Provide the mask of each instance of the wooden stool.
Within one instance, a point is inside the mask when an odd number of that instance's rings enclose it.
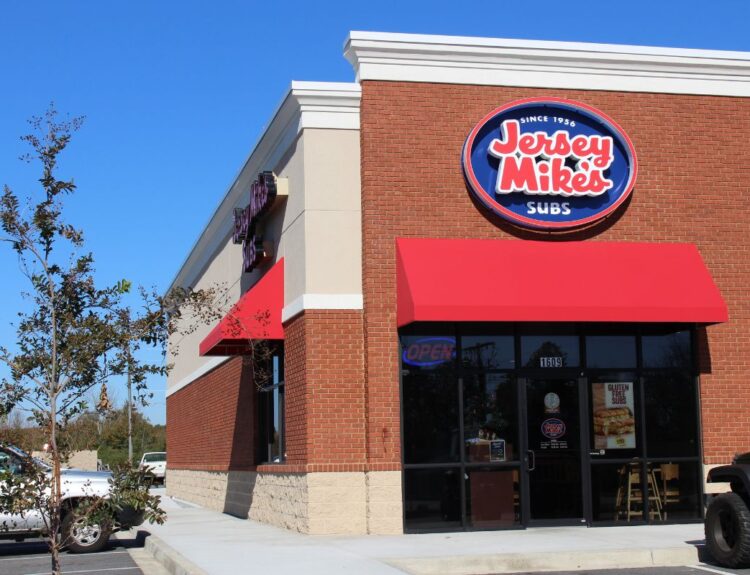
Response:
[[[624,517],[629,523],[632,517],[642,516],[643,508],[643,496],[641,478],[641,463],[631,463],[625,465],[620,469],[615,508],[615,522]],[[654,472],[649,463],[647,469],[647,485],[649,493],[648,501],[650,519],[658,518],[661,522],[663,515],[662,500]]]

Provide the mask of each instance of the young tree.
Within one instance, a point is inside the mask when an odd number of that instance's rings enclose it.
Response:
[[[62,456],[58,443],[59,428],[83,409],[83,396],[93,387],[109,376],[110,363],[106,353],[115,343],[114,308],[125,288],[123,284],[100,288],[95,281],[92,255],[83,251],[83,233],[62,218],[63,197],[75,191],[74,180],[59,179],[56,174],[59,156],[70,142],[72,133],[80,127],[82,118],[59,122],[51,105],[44,117],[31,119],[33,133],[22,138],[33,149],[26,159],[39,161],[41,165],[41,198],[35,203],[30,199],[23,203],[7,185],[0,201],[0,221],[4,235],[1,240],[9,243],[17,255],[20,268],[28,281],[27,308],[18,314],[16,351],[0,346],[0,358],[10,369],[10,379],[3,380],[0,392],[0,404],[5,412],[16,405],[27,405],[38,425],[46,430],[53,469],[51,491],[44,511],[49,523],[49,543],[53,572],[59,572],[59,536],[62,516],[60,469]]]
[[[164,373],[167,368],[137,361],[137,352],[142,344],[164,348],[169,335],[180,325],[186,332],[196,329],[196,322],[212,321],[218,314],[213,305],[214,290],[175,289],[164,297],[142,292],[144,313],[137,316],[122,303],[122,296],[130,291],[131,283],[124,280],[110,286],[99,287],[94,275],[93,256],[85,251],[82,231],[67,223],[63,217],[63,199],[77,189],[72,179],[61,179],[57,175],[59,157],[71,141],[71,135],[82,125],[82,117],[59,122],[54,106],[50,106],[45,116],[31,119],[32,133],[21,138],[32,147],[26,161],[38,161],[41,166],[41,197],[22,201],[7,185],[0,199],[0,240],[8,243],[16,253],[21,271],[29,283],[25,307],[18,315],[16,344],[13,349],[0,345],[0,360],[10,368],[10,376],[0,381],[0,418],[18,407],[27,409],[38,426],[44,430],[52,464],[52,473],[31,473],[0,494],[0,507],[19,509],[35,507],[45,519],[53,573],[60,572],[59,553],[67,534],[60,538],[63,514],[60,469],[66,455],[60,432],[87,408],[86,395],[113,376],[127,374],[129,383],[143,400],[147,375]],[[116,473],[112,497],[106,503],[94,502],[93,507],[97,514],[130,496],[151,520],[163,521],[163,513],[158,508],[158,498],[151,498],[146,491],[132,488],[136,481],[126,473]],[[182,322],[183,310],[191,307],[191,322]]]

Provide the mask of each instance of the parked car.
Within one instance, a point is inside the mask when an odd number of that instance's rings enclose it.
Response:
[[[713,558],[721,565],[732,568],[744,565],[750,565],[750,452],[735,456],[732,464],[711,469],[708,474],[708,482],[726,482],[730,484],[731,492],[720,494],[712,498],[708,504],[705,520],[705,529],[706,545]]]
[[[166,452],[148,452],[143,454],[139,465],[139,469],[151,474],[157,482],[165,483],[166,473]]]
[[[109,497],[111,472],[100,472],[64,469],[61,472],[63,513],[61,527],[62,538],[68,550],[75,553],[94,552],[104,548],[112,532],[137,526],[143,523],[143,514],[131,509],[122,509],[111,522],[98,524],[87,521],[77,513],[80,504],[94,497]],[[21,541],[26,538],[44,536],[47,529],[44,518],[39,510],[29,510],[22,515],[8,513],[0,509],[0,538]],[[0,471],[6,471],[18,476],[29,472],[28,466],[32,465],[47,473],[51,473],[51,467],[43,461],[33,458],[17,447],[0,443]]]

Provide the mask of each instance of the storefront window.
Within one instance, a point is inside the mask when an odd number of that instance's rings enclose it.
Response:
[[[403,413],[408,414],[403,423],[404,445],[404,463],[423,463],[454,462],[460,459],[459,436],[458,385],[455,368],[455,338],[450,335],[402,336]]]
[[[635,336],[607,335],[597,335],[585,337],[587,367],[592,368],[635,368],[637,363],[636,342]]]
[[[571,335],[522,335],[521,340],[521,363],[524,368],[553,368],[576,367],[580,364],[579,337]]]
[[[467,374],[463,381],[464,431],[465,457],[468,462],[494,462],[517,461],[519,457],[517,396],[515,380],[511,375],[498,373]]]
[[[405,471],[404,476],[405,507],[404,511],[406,524],[409,528],[423,530],[455,529],[461,526],[461,503],[460,468],[431,468],[429,469],[410,469]]]
[[[285,459],[285,395],[283,350],[274,350],[269,360],[269,365],[260,369],[267,369],[269,373],[269,384],[263,387],[259,393],[260,415],[260,442],[261,460],[265,463],[282,463]]]
[[[699,451],[698,415],[697,392],[694,378],[687,373],[659,372],[644,376],[645,415],[647,442],[647,457],[658,457],[698,456]]]
[[[403,421],[404,445],[404,462],[409,463],[431,463],[459,461],[459,436],[458,391],[455,373],[451,371],[436,373],[427,373],[418,371],[404,376],[403,397],[403,410],[408,416]]]
[[[643,487],[641,479],[640,464],[626,463],[592,465],[591,472],[592,500],[592,519],[596,522],[620,522],[625,523],[642,521],[644,509],[643,500]]]
[[[515,368],[515,353],[514,338],[512,334],[497,334],[497,329],[474,327],[469,327],[461,338],[462,365],[465,369],[480,370],[499,370]]]
[[[656,334],[643,334],[642,341],[643,366],[647,368],[657,368],[690,369],[692,364],[691,357],[690,332],[686,330]]]
[[[409,325],[401,334],[402,413],[405,527],[407,531],[454,529],[496,529],[547,522],[652,523],[699,519],[702,487],[699,456],[698,380],[692,368],[691,332],[681,325],[519,324],[424,324]]]
[[[699,481],[702,480],[700,471],[701,467],[697,461],[667,462],[652,462],[651,467],[654,471],[654,479],[661,504],[659,510],[661,516],[654,518],[664,522],[694,519],[701,519],[701,505]]]

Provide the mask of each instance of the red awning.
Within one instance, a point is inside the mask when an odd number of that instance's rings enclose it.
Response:
[[[397,239],[397,319],[399,327],[417,321],[622,322],[665,322],[718,323],[728,320],[727,308],[696,247],[690,244],[663,244],[588,242],[544,242],[508,240]]]
[[[279,340],[284,339],[284,332],[281,320],[281,316],[284,300],[284,266],[282,258],[249,290],[244,294],[228,313],[200,344],[199,349],[201,355],[225,356],[242,354],[249,352],[248,339]]]

